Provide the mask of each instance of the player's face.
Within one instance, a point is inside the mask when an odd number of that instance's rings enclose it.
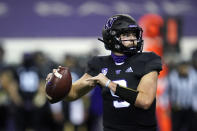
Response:
[[[126,47],[138,46],[137,45],[137,41],[136,34],[134,33],[124,33],[126,34],[121,34],[120,37],[121,40],[123,45]]]

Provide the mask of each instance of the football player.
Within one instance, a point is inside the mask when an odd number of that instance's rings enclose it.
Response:
[[[131,16],[124,14],[119,14],[113,16],[109,18],[103,28],[102,35],[104,39],[98,39],[103,42],[107,50],[111,50],[111,55],[107,56],[96,56],[91,59],[88,63],[87,67],[86,72],[79,80],[72,84],[72,87],[68,95],[65,99],[67,101],[71,101],[79,98],[87,93],[95,87],[95,85],[99,85],[102,89],[103,103],[103,119],[104,131],[152,131],[156,130],[155,107],[156,109],[156,94],[158,74],[162,69],[161,58],[152,52],[142,52],[143,47],[142,30],[137,23]],[[51,74],[49,74],[47,78],[48,80],[50,78]],[[56,70],[54,68],[54,73]]]

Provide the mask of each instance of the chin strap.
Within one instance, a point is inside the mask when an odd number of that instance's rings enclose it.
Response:
[[[98,40],[104,43],[105,43],[103,39],[99,38],[98,39]]]

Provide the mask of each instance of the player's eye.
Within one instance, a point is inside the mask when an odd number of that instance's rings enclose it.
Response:
[[[123,33],[122,36],[127,37],[132,37],[136,38],[136,33],[131,32],[133,33],[129,32],[125,32],[127,33]]]

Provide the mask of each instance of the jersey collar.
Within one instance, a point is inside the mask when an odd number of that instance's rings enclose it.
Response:
[[[117,65],[120,65],[124,63],[127,58],[127,56],[126,55],[120,56],[118,56],[113,53],[111,53],[111,55],[114,61]]]

